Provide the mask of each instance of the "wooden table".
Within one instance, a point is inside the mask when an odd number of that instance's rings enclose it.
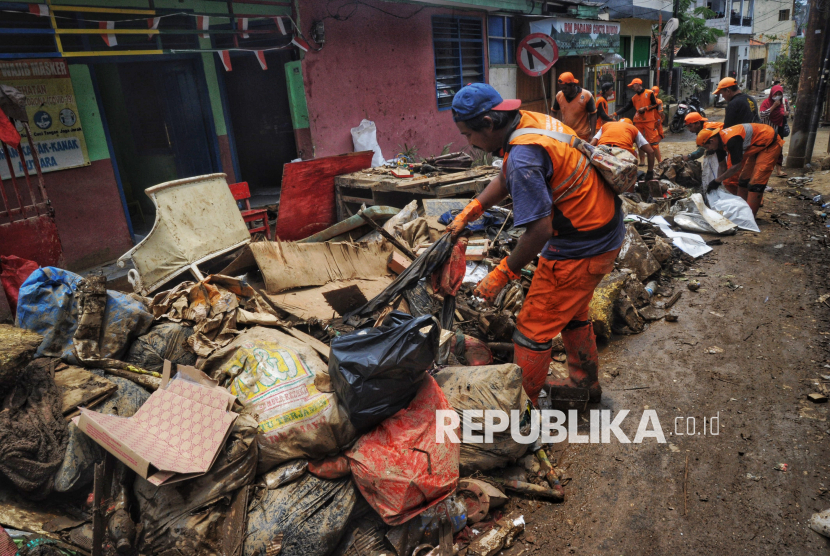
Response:
[[[412,178],[396,178],[387,173],[371,173],[360,171],[335,177],[335,185],[337,216],[339,221],[357,213],[362,203],[367,206],[380,205],[401,208],[414,199],[433,198],[471,198],[478,193],[495,177],[499,169],[487,166],[460,172],[441,174],[416,175]]]

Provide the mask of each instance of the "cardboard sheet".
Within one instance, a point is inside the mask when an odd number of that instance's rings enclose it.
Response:
[[[74,420],[82,431],[142,477],[155,485],[168,484],[203,474],[208,471],[225,442],[238,415],[229,411],[235,398],[204,374],[192,367],[179,366],[179,373],[172,381],[166,382],[169,372],[169,363],[165,363],[165,375],[162,385],[132,417],[126,418],[81,409],[81,415]]]
[[[278,241],[274,242],[257,242],[249,246],[264,277],[267,293],[274,294],[293,288],[313,286],[321,286],[333,281],[360,279],[372,280],[388,275],[387,262],[392,251],[392,246],[385,242],[368,244],[342,243],[298,243]]]
[[[385,275],[373,280],[360,279],[329,282],[322,286],[288,291],[277,294],[268,294],[269,298],[282,309],[304,320],[314,318],[321,320],[329,320],[338,316],[336,311],[326,300],[323,293],[333,291],[351,286],[357,286],[367,299],[372,299],[383,291],[395,278],[391,275]]]

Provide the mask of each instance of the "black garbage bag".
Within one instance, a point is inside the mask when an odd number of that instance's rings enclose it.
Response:
[[[427,277],[440,268],[449,256],[454,246],[450,234],[445,234],[422,254],[389,285],[379,294],[363,306],[345,315],[344,321],[351,321],[355,318],[367,318],[393,301],[402,293],[414,285],[423,278]]]
[[[403,312],[394,311],[386,318],[384,326],[359,330],[332,340],[329,364],[329,372],[336,395],[346,409],[349,419],[357,430],[365,432],[408,405],[415,396],[427,370],[431,367],[438,353],[440,325],[430,314],[416,318]]]

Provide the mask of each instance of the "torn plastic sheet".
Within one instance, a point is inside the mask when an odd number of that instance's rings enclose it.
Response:
[[[482,262],[468,261],[466,264],[466,269],[463,284],[478,284],[489,272],[488,266]]]
[[[647,222],[659,226],[666,236],[672,239],[674,245],[686,253],[695,258],[699,257],[713,250],[706,244],[703,238],[699,235],[685,232],[677,232],[673,231],[667,221],[661,216],[655,216],[649,219],[634,215],[630,215],[625,219],[628,221],[638,221]]]

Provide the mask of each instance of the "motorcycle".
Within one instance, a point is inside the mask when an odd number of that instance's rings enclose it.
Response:
[[[700,113],[702,117],[706,117],[705,111],[702,109],[701,104],[696,94],[694,94],[690,97],[686,98],[683,102],[679,104],[669,128],[672,133],[679,133],[683,131],[685,126],[685,116],[692,112],[696,112]]]

